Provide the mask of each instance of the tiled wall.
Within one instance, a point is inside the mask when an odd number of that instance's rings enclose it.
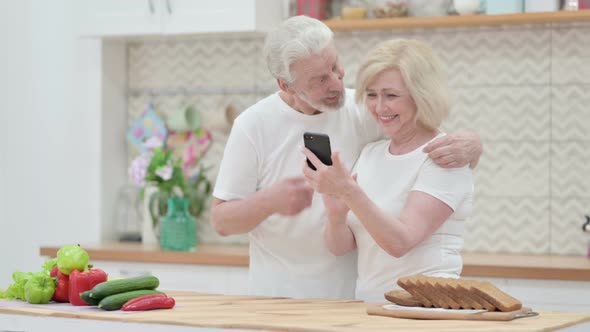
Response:
[[[346,85],[352,87],[357,68],[365,52],[379,41],[397,37],[414,38],[430,43],[447,67],[454,96],[453,112],[443,129],[450,132],[465,128],[476,130],[483,139],[485,152],[476,171],[476,210],[467,224],[465,248],[470,251],[568,255],[585,255],[590,237],[581,231],[584,215],[590,213],[590,108],[590,66],[590,25],[585,24],[553,25],[514,27],[336,33],[336,44],[346,71]],[[221,38],[129,43],[129,122],[142,112],[150,98],[155,102],[158,111],[164,115],[174,110],[182,103],[192,103],[202,112],[205,127],[212,130],[214,143],[203,162],[215,168],[210,174],[214,180],[229,129],[223,111],[229,103],[242,110],[275,89],[275,83],[269,75],[260,55],[263,36],[225,36]],[[207,215],[199,225],[200,241],[205,242],[247,242],[247,236],[218,238],[207,223]],[[179,87],[202,92],[207,94],[183,94]],[[177,89],[172,93],[161,93],[163,89]]]

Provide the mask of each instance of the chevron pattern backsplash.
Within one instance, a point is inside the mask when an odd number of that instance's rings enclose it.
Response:
[[[454,100],[453,112],[443,129],[450,132],[465,128],[477,130],[483,139],[485,152],[475,172],[477,194],[475,212],[466,225],[465,250],[472,251],[534,254],[585,255],[590,238],[581,231],[584,215],[590,213],[590,107],[590,73],[590,24],[566,24],[510,27],[358,32],[336,33],[336,44],[346,71],[345,84],[352,88],[358,66],[366,51],[380,41],[398,37],[419,39],[431,44],[448,69]],[[234,36],[206,37],[190,40],[148,41],[128,44],[129,121],[136,119],[151,98],[160,114],[167,115],[182,103],[191,103],[201,111],[205,127],[212,130],[214,143],[203,162],[212,167],[211,178],[215,178],[229,129],[223,109],[230,103],[241,111],[276,88],[260,56],[263,36]],[[205,221],[199,224],[200,241],[211,243],[247,243],[247,236],[219,238]],[[240,95],[220,92],[216,94],[157,94],[163,89],[187,89],[222,88],[244,90]],[[156,94],[150,97],[150,89]]]

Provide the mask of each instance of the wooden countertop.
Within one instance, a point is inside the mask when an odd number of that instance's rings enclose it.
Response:
[[[590,259],[582,256],[551,256],[513,255],[474,253],[463,253],[464,266],[462,275],[469,277],[488,277],[563,280],[590,281]],[[124,243],[106,243],[95,245],[82,245],[88,252],[92,260],[163,263],[238,266],[247,267],[249,262],[248,247],[241,245],[200,245],[195,252],[177,252],[161,251],[157,245],[148,245]],[[43,246],[40,250],[41,256],[55,257],[60,246]]]
[[[509,321],[421,320],[404,319],[366,315],[367,304],[361,301],[333,300],[291,299],[247,296],[228,296],[187,292],[166,292],[176,299],[177,306],[173,309],[123,314],[116,312],[105,312],[95,308],[72,312],[66,308],[20,307],[8,307],[0,305],[0,314],[68,318],[75,319],[112,321],[126,323],[160,324],[167,325],[171,330],[174,325],[197,327],[218,328],[248,329],[280,331],[320,332],[359,331],[375,332],[380,331],[510,331],[541,331],[556,330],[590,321],[590,313],[545,312],[540,311],[539,316],[523,318]]]

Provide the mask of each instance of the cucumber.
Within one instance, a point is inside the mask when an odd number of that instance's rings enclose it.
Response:
[[[154,276],[141,276],[139,277],[134,277],[107,281],[96,285],[93,289],[90,290],[89,297],[100,301],[102,299],[115,294],[138,290],[156,289],[159,285],[159,279]]]
[[[104,298],[99,302],[98,307],[99,308],[110,311],[119,309],[128,301],[141,296],[148,295],[157,294],[161,294],[163,293],[158,291],[152,290],[136,290],[132,291],[111,295]]]
[[[87,291],[80,293],[80,298],[85,302],[90,305],[91,305],[95,306],[99,304],[100,300],[95,299],[90,297],[89,294],[90,294],[90,290],[88,291]]]

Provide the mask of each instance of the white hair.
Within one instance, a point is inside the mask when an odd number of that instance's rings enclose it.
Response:
[[[264,56],[268,68],[273,77],[285,81],[289,84],[294,83],[296,78],[291,74],[290,69],[291,64],[297,60],[318,53],[327,47],[333,41],[333,33],[325,24],[318,20],[305,16],[294,16],[284,21],[276,30],[269,32],[266,38],[264,48]]]

